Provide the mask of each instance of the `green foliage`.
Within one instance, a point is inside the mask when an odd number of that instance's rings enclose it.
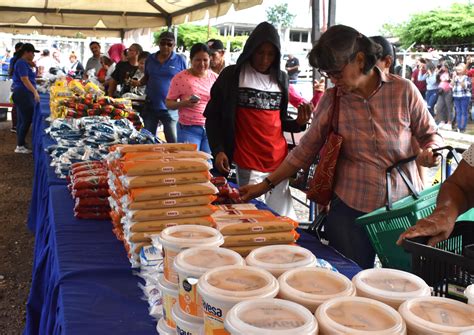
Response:
[[[474,4],[453,4],[449,10],[444,10],[438,9],[413,15],[408,22],[399,26],[391,27],[393,32],[400,37],[400,41],[403,47],[407,47],[415,41],[417,45],[436,46],[461,45],[474,43]]]
[[[287,28],[291,27],[292,24],[295,17],[296,16],[288,12],[288,3],[284,3],[282,4],[278,4],[274,6],[267,9],[266,11],[267,17],[267,21],[276,27]]]
[[[188,50],[196,43],[206,43],[210,38],[220,39],[223,43],[225,47],[230,40],[230,51],[234,51],[241,50],[248,36],[236,36],[233,38],[229,36],[225,37],[219,35],[218,29],[211,27],[208,33],[208,26],[201,26],[189,24],[182,24],[178,26],[178,30],[177,47],[183,50]],[[164,28],[159,31],[153,33],[154,45],[158,45],[159,41],[158,39],[160,34],[168,29]]]

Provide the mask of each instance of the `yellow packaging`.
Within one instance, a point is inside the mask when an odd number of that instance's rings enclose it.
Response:
[[[130,210],[151,209],[164,208],[181,207],[192,206],[207,205],[212,203],[217,197],[213,195],[199,195],[197,196],[184,197],[169,199],[164,199],[144,201],[133,202],[128,205],[128,209]]]
[[[287,232],[292,230],[298,227],[298,223],[290,218],[284,217],[279,217],[271,218],[267,217],[263,218],[250,218],[230,220],[220,220],[217,216],[216,221],[216,228],[224,235],[235,235],[258,234],[266,233]]]
[[[142,210],[130,211],[127,215],[128,218],[134,221],[144,221],[161,220],[173,218],[200,217],[210,215],[215,211],[215,206],[211,205],[202,205],[200,206],[179,207],[173,208],[166,208],[158,209]]]
[[[144,232],[161,231],[169,227],[181,225],[188,225],[192,224],[197,225],[213,227],[215,223],[211,216],[203,216],[201,217],[195,217],[174,219],[170,219],[150,221],[136,222],[131,225],[130,230],[132,232]]]
[[[204,183],[188,184],[176,185],[162,186],[138,188],[132,189],[129,193],[132,202],[148,201],[153,200],[195,196],[204,195],[212,195],[218,193],[218,189],[210,182]]]
[[[210,180],[210,173],[207,171],[201,171],[203,172],[180,173],[172,175],[160,175],[138,176],[130,177],[126,176],[122,176],[120,179],[124,187],[131,189],[143,187],[174,185],[186,184],[195,183],[204,183]]]
[[[260,234],[234,235],[224,236],[224,243],[221,247],[234,247],[256,245],[264,245],[281,244],[285,244],[293,242],[298,239],[299,235],[296,231],[292,230],[294,231],[274,233]]]

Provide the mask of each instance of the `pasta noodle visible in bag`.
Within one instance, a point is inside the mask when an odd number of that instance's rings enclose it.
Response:
[[[216,211],[213,215],[213,217],[220,219],[219,220],[227,218],[229,219],[244,218],[255,218],[268,217],[275,218],[275,216],[272,212],[265,210],[244,210],[228,209],[222,210],[223,209]]]
[[[208,171],[210,167],[209,163],[205,160],[199,159],[180,159],[176,160],[136,161],[124,161],[119,163],[119,165],[124,174],[131,176],[148,175],[171,174],[190,172]]]
[[[189,158],[193,159],[194,158],[207,160],[212,159],[212,155],[206,153],[201,151],[177,151],[175,152],[134,152],[126,153],[121,159],[126,161],[131,160],[146,160],[169,159],[182,159]]]
[[[179,184],[202,183],[209,181],[210,177],[210,173],[207,171],[201,171],[203,172],[179,173],[172,175],[158,175],[140,176],[136,176],[130,177],[125,175],[119,177],[120,180],[123,186],[129,189],[132,189],[142,187],[159,186]]]
[[[194,196],[201,195],[212,195],[217,193],[217,189],[212,183],[208,182],[206,183],[190,184],[176,185],[153,187],[138,188],[130,190],[129,193],[131,202],[135,202],[152,200],[173,198]]]
[[[224,243],[221,247],[235,247],[240,246],[261,245],[284,244],[294,242],[299,238],[299,234],[294,230],[293,231],[285,232],[274,233],[260,234],[236,235],[232,235],[224,236]]]
[[[170,219],[150,221],[136,222],[129,222],[131,232],[139,232],[160,231],[172,226],[189,224],[207,226],[214,227],[215,223],[211,216],[204,216],[200,217],[180,218],[174,219]]]
[[[129,203],[127,209],[132,210],[146,209],[165,208],[179,207],[192,206],[207,205],[212,203],[217,197],[213,195],[197,195],[199,196],[184,197],[168,199],[164,199],[145,201],[138,201]]]
[[[197,151],[197,145],[189,143],[163,143],[161,144],[143,144],[125,145],[119,144],[121,145],[115,145],[111,147],[111,151],[114,151],[122,155],[126,153],[133,152],[144,152],[148,151],[155,152],[160,152],[183,151]]]
[[[224,235],[233,235],[256,234],[280,232],[288,232],[298,227],[298,223],[290,218],[284,217],[277,217],[273,218],[256,218],[240,219],[219,221],[219,219],[216,219],[216,228]]]
[[[159,220],[173,218],[197,217],[210,215],[216,210],[215,206],[209,205],[203,206],[195,206],[172,208],[158,209],[129,211],[127,214],[127,218],[131,220],[138,221],[144,221]]]

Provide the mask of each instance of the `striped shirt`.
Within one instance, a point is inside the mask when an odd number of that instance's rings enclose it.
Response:
[[[363,212],[369,212],[386,204],[386,168],[403,159],[415,154],[411,141],[413,135],[419,143],[421,148],[436,147],[443,145],[443,139],[437,132],[437,128],[434,120],[426,109],[423,98],[413,83],[398,76],[384,74],[377,70],[381,78],[379,86],[369,98],[365,99],[357,94],[338,90],[340,98],[339,131],[344,140],[338,162],[336,174],[335,191],[338,197],[350,207]],[[295,167],[306,167],[312,162],[324,143],[328,130],[334,98],[334,88],[326,91],[314,112],[312,124],[300,141],[299,145],[288,154],[286,161]],[[410,193],[400,177],[394,172],[392,176],[393,201]],[[405,164],[404,169],[418,190],[422,189],[421,182],[415,162]]]

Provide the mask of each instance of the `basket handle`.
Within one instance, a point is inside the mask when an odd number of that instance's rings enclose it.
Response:
[[[410,191],[414,199],[419,199],[419,194],[416,190],[413,184],[408,177],[401,167],[403,165],[410,162],[414,161],[419,155],[415,155],[401,160],[386,169],[386,185],[387,203],[386,208],[388,211],[392,210],[393,204],[392,197],[391,174],[394,169],[399,173],[403,181],[406,185]],[[445,178],[446,165],[446,161],[443,155],[438,153],[444,150],[448,150],[449,152],[454,158],[459,165],[459,160],[457,156],[454,148],[450,146],[445,146],[433,149],[433,153],[441,156],[442,162],[441,161],[442,169],[441,178],[443,182]]]

